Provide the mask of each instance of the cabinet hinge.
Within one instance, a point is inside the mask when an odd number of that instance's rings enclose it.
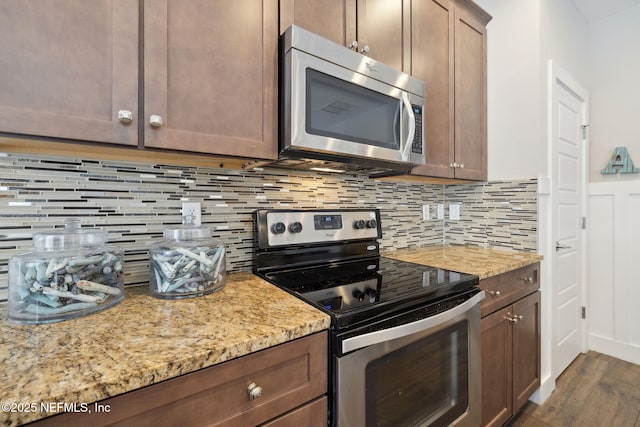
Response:
[[[587,226],[587,221],[586,217],[582,217],[581,226],[583,230],[585,230]]]
[[[586,308],[587,307],[583,306],[581,308],[581,315],[582,319],[586,319]]]

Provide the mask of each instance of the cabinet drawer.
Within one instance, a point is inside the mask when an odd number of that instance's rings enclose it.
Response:
[[[328,407],[328,400],[326,396],[297,409],[296,409],[261,426],[264,427],[327,427]]]
[[[126,426],[130,425],[156,427],[161,425],[217,426],[258,425],[281,415],[327,393],[327,332],[322,332],[264,350],[134,391],[99,402],[111,408],[109,412],[86,414],[64,414],[45,419],[33,425],[61,426],[98,425]],[[262,388],[261,396],[250,400],[248,386],[253,383]]]
[[[481,302],[481,316],[484,316],[511,304],[520,298],[530,294],[539,289],[539,272],[540,264],[536,263],[512,271],[488,278],[480,281],[479,287],[485,291],[486,295],[485,299]]]

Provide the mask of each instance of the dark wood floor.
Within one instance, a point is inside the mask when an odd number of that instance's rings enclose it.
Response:
[[[556,381],[556,389],[542,405],[537,405],[529,401],[519,415],[507,425],[511,427],[527,426],[554,427],[579,426],[608,427],[612,426],[629,427],[640,427],[640,366],[594,352],[589,352],[579,356]]]

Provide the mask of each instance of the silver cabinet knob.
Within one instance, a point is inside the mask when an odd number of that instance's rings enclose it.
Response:
[[[349,46],[347,46],[351,49],[355,50],[357,49],[359,44],[357,40],[353,40]]]
[[[163,124],[163,120],[161,116],[157,115],[151,115],[149,119],[149,122],[152,127],[157,128],[161,127]]]
[[[254,400],[262,396],[263,391],[262,387],[258,386],[254,383],[251,383],[248,387],[248,392],[249,398],[250,400]]]
[[[462,162],[460,165],[459,163],[459,168],[464,168],[464,164]]]
[[[488,291],[489,294],[493,296],[500,296],[501,294],[501,292],[499,291]]]
[[[125,110],[119,110],[118,113],[118,119],[121,123],[126,124],[130,124],[133,120],[133,114],[131,111]]]
[[[365,45],[364,47],[360,49],[360,53],[366,53],[370,51],[370,49],[368,45]]]
[[[534,283],[534,281],[533,277],[523,277],[522,280],[526,283],[530,284]]]
[[[516,315],[515,318],[516,318],[520,321],[523,320],[523,316],[521,315]]]

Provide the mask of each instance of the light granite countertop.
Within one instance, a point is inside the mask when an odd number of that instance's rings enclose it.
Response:
[[[493,249],[468,246],[429,246],[420,248],[404,249],[384,252],[383,256],[391,258],[465,273],[478,275],[481,280],[541,261],[543,256],[533,253]]]
[[[0,399],[3,406],[0,412],[0,425],[13,426],[43,418],[53,413],[40,412],[40,404],[50,402],[88,404],[216,364],[326,329],[330,323],[329,316],[257,277],[249,273],[228,274],[226,288],[203,297],[179,300],[162,300],[151,297],[145,287],[126,288],[124,301],[119,305],[96,314],[53,324],[25,326],[10,325],[6,321],[6,307],[2,312],[0,328]],[[36,405],[36,412],[8,411],[7,403]]]

